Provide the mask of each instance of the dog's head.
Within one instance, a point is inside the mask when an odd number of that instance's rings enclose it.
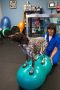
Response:
[[[29,40],[24,34],[23,34],[19,32],[20,33],[16,33],[14,34],[9,36],[9,38],[21,44],[27,44],[28,46]]]
[[[29,39],[25,36],[27,35],[25,35],[22,33],[20,33],[20,31],[18,27],[17,26],[13,26],[11,29],[10,34],[8,37],[12,40],[13,40],[21,44],[28,44],[29,43]]]

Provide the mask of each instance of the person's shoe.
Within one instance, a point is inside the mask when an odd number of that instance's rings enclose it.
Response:
[[[29,73],[31,75],[34,73],[34,69],[33,66]]]

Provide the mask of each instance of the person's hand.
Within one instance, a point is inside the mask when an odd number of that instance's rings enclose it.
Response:
[[[43,54],[43,48],[41,46],[40,50],[40,54]]]
[[[52,57],[50,57],[50,60],[52,60]]]
[[[42,54],[41,50],[40,53],[41,54]]]
[[[53,66],[53,61],[51,56],[50,59]]]

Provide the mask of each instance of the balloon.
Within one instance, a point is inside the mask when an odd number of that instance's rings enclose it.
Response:
[[[25,26],[25,24],[22,20],[21,22],[19,22],[17,26],[19,27],[20,31],[21,34]]]
[[[2,35],[5,37],[9,36],[10,32],[10,29],[8,28],[6,28],[2,30]]]
[[[2,29],[9,28],[11,28],[11,23],[10,19],[6,16],[4,16],[1,21],[1,23]]]
[[[17,81],[20,86],[26,90],[32,90],[36,89],[41,86],[44,82],[46,78],[46,75],[44,74],[44,70],[41,66],[40,68],[37,64],[39,63],[35,63],[34,74],[32,75],[29,74],[30,69],[31,71],[31,66],[32,62],[30,59],[30,65],[29,65],[25,68],[24,68],[21,66],[17,72],[16,79],[17,77]]]
[[[0,27],[0,37],[2,34],[2,29]]]
[[[38,57],[37,60],[35,61],[35,64],[34,64],[34,73],[31,75],[29,74],[29,72],[31,69],[32,68],[32,59],[29,60],[27,66],[25,68],[23,68],[23,65],[22,66],[20,66],[19,70],[17,71],[16,78],[17,79],[17,82],[19,86],[22,87],[23,89],[25,89],[25,90],[34,90],[42,86],[43,83],[44,83],[45,80],[46,80],[47,75],[48,75],[52,68],[52,64],[48,56],[47,56],[44,57],[43,53],[42,55],[40,55],[39,57],[37,56],[36,57]],[[44,62],[41,61],[44,59]],[[44,58],[45,58],[45,59]]]
[[[18,26],[13,26],[11,29],[11,34],[16,34],[14,33],[20,32],[20,30]]]
[[[2,28],[0,23],[0,39],[2,35]]]

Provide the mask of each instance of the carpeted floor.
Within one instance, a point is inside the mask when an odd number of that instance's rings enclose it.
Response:
[[[25,56],[22,52],[20,47],[18,47],[18,43],[12,41],[7,39],[6,39],[2,41],[0,39],[0,90],[22,90],[22,89],[18,87],[16,80],[16,73],[21,64],[22,64],[26,61],[24,61]],[[60,90],[60,64],[56,67],[55,67],[54,71],[48,76],[43,86],[37,90]]]

